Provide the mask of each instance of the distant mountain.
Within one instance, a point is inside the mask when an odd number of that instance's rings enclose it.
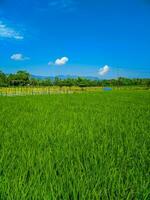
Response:
[[[36,75],[32,75],[32,78],[40,79],[41,80],[49,78],[53,80],[54,78],[55,80],[55,77],[57,77],[63,80],[68,78],[75,79],[79,77],[84,78],[91,80],[99,80],[99,78],[97,77],[88,76],[84,76],[70,75],[59,75],[54,77],[54,76],[44,76]]]
[[[31,75],[32,78],[43,80],[42,79],[50,78],[51,77],[45,76],[35,75]]]

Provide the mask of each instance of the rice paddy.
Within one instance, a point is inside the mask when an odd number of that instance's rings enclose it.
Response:
[[[88,87],[82,88],[74,86],[70,87],[65,86],[61,87],[57,86],[49,86],[45,87],[41,86],[37,87],[30,87],[32,86],[27,87],[23,86],[25,87],[0,87],[0,95],[3,96],[18,96],[33,95],[54,94],[58,94],[63,93],[61,94],[68,93],[79,93],[84,91],[87,92],[102,91],[102,87]]]
[[[30,199],[49,200],[54,199],[74,200],[78,199],[89,200],[109,199],[113,200],[132,199],[146,200],[150,199],[150,100],[150,91],[127,91],[92,92],[69,94],[60,94],[29,96],[0,96],[0,199],[9,200],[26,200]]]

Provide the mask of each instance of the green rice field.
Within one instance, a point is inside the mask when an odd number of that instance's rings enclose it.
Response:
[[[121,91],[92,92],[69,94],[59,94],[27,96],[0,96],[0,200],[102,200],[150,200],[150,91],[143,91],[123,90]]]

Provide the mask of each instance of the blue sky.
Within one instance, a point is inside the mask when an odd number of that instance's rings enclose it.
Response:
[[[63,75],[96,76],[102,78],[109,78],[118,76],[137,77],[150,77],[150,0],[60,0],[0,0],[0,69],[7,73],[15,72],[18,70],[26,70],[33,74],[50,76]]]

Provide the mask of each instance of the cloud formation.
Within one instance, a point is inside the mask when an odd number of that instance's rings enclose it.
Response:
[[[26,57],[19,53],[15,54],[14,54],[10,57],[12,60],[19,61],[29,60],[29,57]]]
[[[6,25],[1,21],[0,22],[0,37],[2,38],[6,38],[20,40],[24,39],[24,37],[19,33],[12,28],[11,28]]]
[[[110,67],[107,65],[105,65],[105,66],[99,69],[98,73],[100,76],[104,76],[105,75],[110,71]]]
[[[61,57],[63,58],[58,59],[55,61],[55,65],[64,65],[70,60],[66,57]]]
[[[54,62],[49,62],[48,65],[59,65],[59,66],[67,64],[67,63],[69,60],[69,58],[67,57],[63,57],[61,58],[55,59],[57,60],[53,63]]]

